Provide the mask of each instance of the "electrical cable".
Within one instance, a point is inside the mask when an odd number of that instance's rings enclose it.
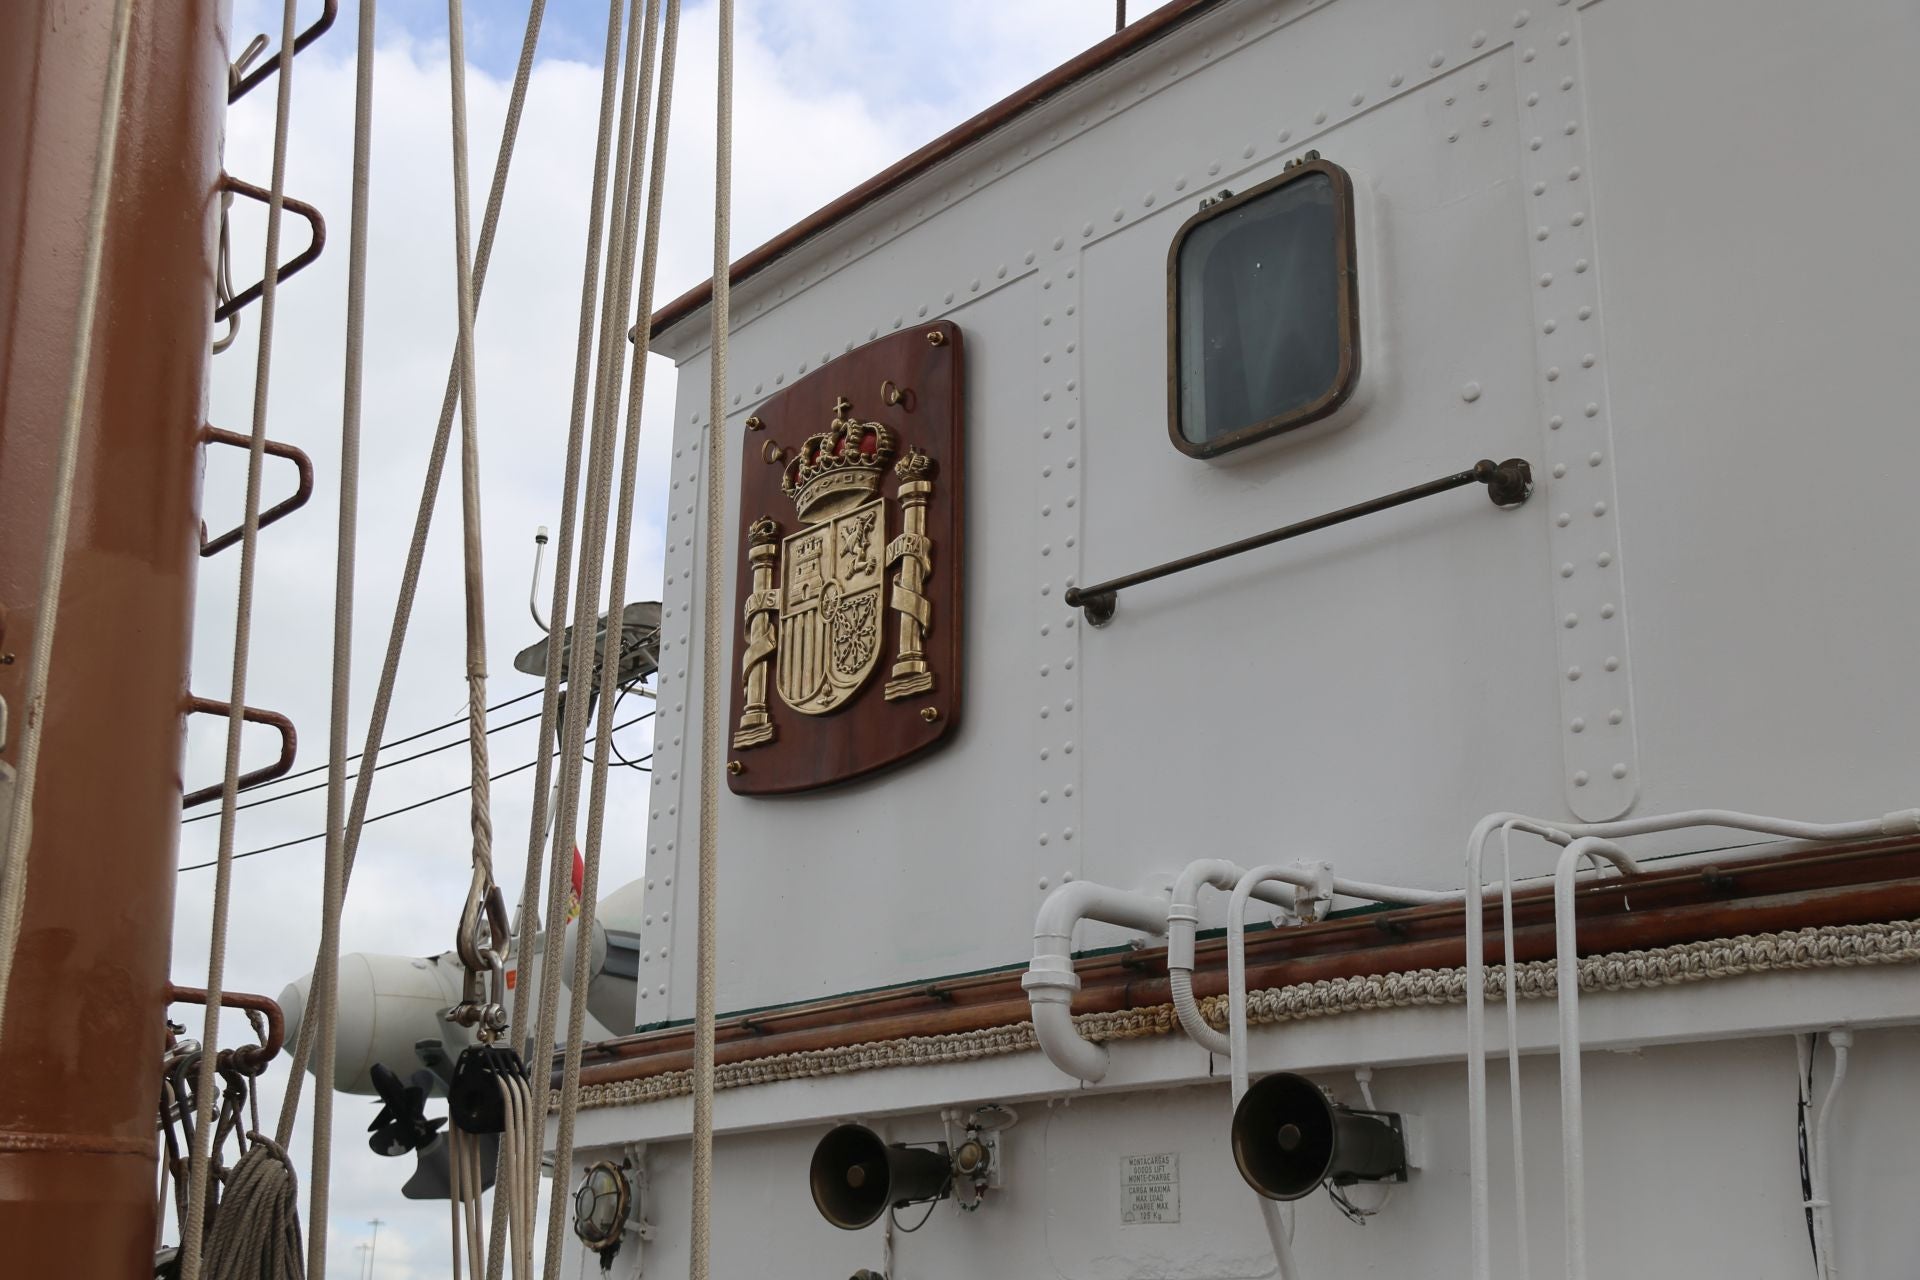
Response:
[[[622,767],[638,769],[652,759],[652,752],[638,760],[629,760],[610,738],[609,746],[613,755]],[[621,687],[610,711],[610,716],[617,716],[620,705],[627,695],[642,684],[640,680],[634,680]]]
[[[894,1228],[901,1234],[910,1234],[916,1232],[926,1225],[941,1199],[951,1192],[953,1180],[950,1172],[948,1178],[937,1195],[927,1201],[927,1208],[921,1220],[911,1228],[900,1225],[897,1218],[897,1207],[889,1207],[889,1218]]]
[[[375,772],[421,759],[457,747],[469,745],[463,737],[402,758],[384,761],[375,766]],[[237,806],[237,810],[244,810],[326,789],[327,783],[323,782],[297,789],[268,796]],[[539,714],[531,715],[488,728],[486,732],[490,734],[506,730],[539,719]],[[182,824],[202,821],[218,816],[217,813],[206,813],[182,819]],[[345,775],[345,780],[351,781],[359,776],[357,772]]]
[[[1821,1275],[1824,1271],[1815,1219],[1811,1144],[1809,1134],[1808,1116],[1813,1087],[1813,1057],[1818,1045],[1818,1032],[1810,1036],[1795,1036],[1797,1063],[1796,1067],[1798,1160],[1803,1210],[1815,1276]]]
[[[465,786],[415,802],[397,809],[366,817],[363,822],[369,823],[415,810],[426,805],[468,793],[472,786]],[[318,833],[233,855],[234,859],[247,858],[324,839],[325,832]],[[495,781],[524,772],[535,767],[540,761],[535,760],[491,776],[489,781]],[[217,864],[213,861],[179,866],[177,873],[208,868]],[[614,726],[615,731],[640,722],[645,716]]]
[[[467,724],[468,716],[463,714],[456,719],[405,736],[380,743],[378,748],[383,751],[388,748],[407,744],[438,732],[457,727],[463,727]],[[318,773],[325,773],[329,766],[324,763],[274,779],[273,783],[282,783],[292,781]],[[539,696],[542,691],[537,689],[493,705],[487,708],[489,713],[503,709],[533,697]],[[364,752],[357,752],[345,758],[349,763],[363,758]],[[509,728],[525,721],[516,720],[489,730]],[[259,788],[273,784],[271,783],[260,783]],[[252,790],[258,788],[246,788]],[[191,821],[197,819],[185,819]]]

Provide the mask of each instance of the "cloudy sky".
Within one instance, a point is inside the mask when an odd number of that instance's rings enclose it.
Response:
[[[737,0],[734,250],[736,257],[886,165],[1109,33],[1114,9],[1106,0],[985,0],[965,6],[886,0]],[[539,638],[526,607],[535,525],[557,523],[606,11],[605,0],[551,0],[477,332],[491,702],[538,688],[510,667],[513,652]],[[443,0],[385,0],[380,13],[351,740],[359,750],[454,339],[446,9]],[[308,449],[318,472],[312,504],[261,537],[247,701],[289,713],[302,729],[301,769],[325,764],[356,14],[349,0],[332,32],[298,60],[286,190],[329,216],[329,252],[281,290],[271,383],[270,436]],[[457,797],[366,827],[343,927],[343,950],[432,955],[448,948],[468,877],[467,806]],[[445,1208],[400,1199],[405,1166],[373,1157],[363,1142],[370,1101],[342,1097],[337,1113],[328,1277],[359,1277],[371,1219],[382,1219],[374,1277],[399,1280],[448,1275]],[[317,941],[322,842],[316,840],[235,863],[227,987],[273,994],[310,968]],[[711,3],[688,3],[684,13],[658,296],[665,301],[706,276],[710,259],[715,19]],[[389,739],[456,719],[465,710],[457,465],[444,486],[387,735]],[[466,0],[475,235],[526,17],[525,0]],[[662,502],[673,371],[658,358],[649,376],[628,598],[658,599]],[[192,687],[214,697],[229,687],[238,551],[202,563]],[[616,772],[610,790],[602,885],[610,890],[637,874],[646,825],[644,777]],[[369,813],[380,813],[465,785],[466,752],[455,748],[379,773]],[[213,874],[199,869],[179,875],[173,971],[178,982],[205,978]],[[257,306],[233,348],[213,361],[210,421],[244,433],[251,417]],[[272,84],[236,105],[228,120],[226,169],[265,186],[271,169]],[[242,812],[235,847],[242,852],[320,832],[325,794],[316,791]],[[496,785],[492,813],[511,898],[525,847],[532,773]],[[236,524],[243,500],[244,452],[218,449],[207,460],[204,508],[211,529]],[[189,734],[188,786],[218,780],[224,728],[202,717]],[[233,226],[236,282],[260,275],[261,217],[243,205]],[[494,772],[534,759],[536,724],[491,735]],[[278,3],[236,0],[233,45],[280,26]],[[214,857],[218,818],[183,827],[182,866]],[[643,724],[618,736],[629,757],[651,749]],[[263,1110],[277,1111],[285,1067],[266,1077]],[[287,472],[270,463],[265,501],[286,490]],[[248,764],[269,757],[271,743],[248,739]],[[295,1159],[305,1168],[309,1139],[304,1114]],[[401,752],[461,739],[450,729]],[[532,700],[497,715],[496,722],[539,708]],[[288,244],[303,244],[301,224],[288,219]],[[244,1023],[229,1021],[222,1042],[245,1035]],[[248,798],[313,784],[323,773]]]

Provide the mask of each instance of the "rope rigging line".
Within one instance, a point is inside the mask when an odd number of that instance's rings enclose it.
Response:
[[[627,316],[632,299],[642,166],[638,144],[647,134],[660,0],[629,0],[611,194],[609,269],[602,284],[584,512],[581,521],[582,546],[573,595],[573,647],[567,664],[570,672],[594,671],[593,634],[608,533],[615,438],[626,350]],[[543,955],[533,1064],[550,1064],[557,1034],[560,975],[566,930],[558,926],[564,899],[550,895],[547,915],[556,927],[548,928]],[[555,1178],[548,1211],[543,1276],[557,1280],[565,1237],[568,1179],[564,1170],[571,1157],[572,1125],[561,1123],[554,1151]],[[563,764],[557,796],[559,811],[550,868],[549,893],[563,892],[570,879],[562,865],[560,834],[574,832],[578,822],[582,760],[570,755]],[[584,730],[585,698],[568,701],[566,734],[572,741]],[[586,901],[584,869],[580,937],[588,937],[593,916]],[[602,675],[617,666],[612,649],[617,618],[609,613],[609,651]],[[578,1035],[565,1046],[577,1061]]]
[[[77,301],[74,335],[47,541],[34,617],[34,635],[26,672],[23,727],[12,803],[0,849],[0,1036],[4,1035],[6,999],[24,912],[33,797],[43,733],[48,680],[64,575],[89,373],[108,213],[110,208],[133,0],[117,0],[113,16],[87,223],[87,237]]]
[[[279,252],[290,123],[294,42],[297,31],[297,0],[284,0],[256,363],[245,504],[238,578],[227,738],[210,939],[195,1132],[193,1136],[188,1216],[181,1223],[180,1280],[200,1280],[208,1183],[208,1123],[212,1107],[230,899],[237,794],[251,637],[251,622],[278,277]]]
[[[448,1018],[473,1028],[478,1043],[461,1054],[450,1090],[450,1110],[472,1065],[497,1086],[501,1113],[498,1125],[469,1129],[468,1117],[456,1109],[450,1142],[457,1191],[449,1207],[454,1221],[453,1277],[463,1275],[458,1223],[465,1218],[467,1257],[476,1276],[484,1271],[481,1218],[481,1132],[502,1132],[495,1203],[507,1214],[515,1280],[522,1280],[531,1264],[532,1241],[524,1229],[524,1214],[512,1212],[538,1180],[538,1161],[529,1161],[522,1130],[529,1110],[517,1101],[527,1092],[524,1071],[510,1049],[501,1058],[491,1044],[506,1029],[504,957],[508,930],[494,877],[485,708],[487,671],[484,599],[484,545],[479,466],[479,419],[474,344],[474,288],[470,264],[463,0],[448,0],[449,73],[461,424],[461,478],[466,658],[470,695],[469,736],[472,774],[470,815],[472,878],[455,945],[466,974],[462,999]],[[500,1251],[500,1232],[494,1232],[494,1249]]]
[[[733,0],[717,0],[719,24],[717,94],[716,169],[706,496],[702,678],[703,686],[700,780],[698,903],[698,956],[694,1048],[692,1256],[689,1280],[710,1280],[712,1247],[713,1107],[715,1067],[718,793],[724,747],[721,664],[725,489],[725,430],[730,294],[730,238],[732,134]]]
[[[659,55],[659,78],[642,242],[633,354],[626,399],[625,435],[606,616],[618,620],[624,613],[649,348],[649,328],[657,271],[680,16],[678,0],[666,0],[665,27]],[[578,922],[578,938],[590,938],[595,919],[608,775],[613,747],[610,715],[600,718],[596,731]],[[579,1088],[581,1051],[585,1032],[586,999],[570,1000],[562,1073],[561,1100],[553,1157],[555,1170],[567,1170],[571,1165]],[[660,0],[649,0],[646,12],[646,60],[642,69],[628,203],[630,226],[642,170],[636,148],[646,137],[646,97],[653,80],[653,33],[660,20]],[[548,1222],[548,1278],[557,1277],[559,1215],[569,1180],[556,1176]],[[569,990],[584,993],[588,987],[588,950],[576,945]],[[603,705],[617,706],[615,662],[602,662],[598,695]],[[631,235],[622,248],[630,270]]]
[[[466,728],[469,718],[464,712],[459,718],[405,736],[389,740],[379,744],[381,750],[407,744],[451,728]],[[271,783],[263,783],[244,789],[249,792],[327,772],[331,763],[324,763],[275,778]],[[486,710],[491,713],[539,695],[540,690],[534,690],[493,705]],[[519,719],[490,727],[489,732],[498,732],[527,722],[527,719]],[[420,758],[418,754],[400,761],[384,762],[375,768],[386,768],[391,764],[404,763],[408,760]],[[349,764],[362,758],[362,753],[356,752],[345,758]],[[203,814],[181,820],[187,822],[202,820],[209,815]],[[301,794],[321,788],[314,787],[285,794]],[[464,745],[464,739],[459,739],[447,746]],[[252,805],[237,806],[244,810]],[[281,796],[273,796],[266,799],[277,799]],[[359,775],[349,775],[349,780]],[[442,750],[447,747],[433,749]]]
[[[416,810],[430,804],[468,794],[469,786],[462,786],[409,804],[399,808],[365,817],[361,826]],[[305,836],[232,855],[236,861],[325,839],[326,831],[318,831]],[[496,782],[534,768],[540,763],[537,759],[491,775],[489,781]],[[215,860],[178,866],[177,873],[209,868],[216,865]],[[614,725],[614,732],[632,726],[654,715],[650,712]],[[652,772],[637,760],[634,766],[644,772]],[[549,762],[561,752],[554,750],[545,757]],[[642,760],[652,759],[650,754]]]
[[[391,628],[366,732],[363,760],[345,830],[342,866],[343,895],[350,879],[371,793],[371,785],[391,705],[406,633],[417,592],[453,422],[459,387],[457,355],[450,366],[436,431],[423,478],[421,495],[391,622]],[[473,260],[472,292],[475,309],[479,305],[506,189],[546,7],[546,0],[530,0],[526,29],[508,101],[492,181]],[[291,1138],[307,1071],[291,1070],[274,1137],[284,1148]],[[314,1034],[311,1020],[303,1019],[294,1039],[293,1060],[298,1065],[312,1062]]]
[[[337,992],[341,921],[345,894],[344,851],[352,631],[362,404],[377,0],[360,0],[359,8],[340,468],[340,493],[337,525],[332,670],[320,957],[313,972],[310,1000],[317,1013],[317,1063],[324,1079],[333,1082],[337,1049]],[[316,1088],[310,1160],[308,1273],[322,1280],[326,1275],[334,1089]]]
[[[569,587],[592,354],[614,118],[616,58],[620,46],[621,12],[618,0],[608,0],[607,30],[597,122],[596,147],[589,208],[567,446],[562,470],[563,490],[547,633],[561,635],[570,600]],[[540,871],[553,804],[552,757],[544,754],[536,764],[515,954],[530,957],[539,923]],[[540,741],[553,740],[559,713],[560,643],[549,640],[542,692]],[[531,982],[517,982],[509,1011],[508,1043],[526,1044]],[[558,921],[569,870],[561,867],[557,839],[548,877],[547,918]],[[488,1280],[500,1280],[500,1257],[488,1259]],[[551,1036],[543,1059],[536,1050],[529,1062],[551,1061]]]

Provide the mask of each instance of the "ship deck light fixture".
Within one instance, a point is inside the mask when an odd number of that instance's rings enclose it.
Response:
[[[630,1172],[632,1161],[602,1160],[588,1166],[574,1195],[573,1230],[585,1248],[599,1255],[602,1272],[609,1271],[628,1231],[635,1230],[644,1240],[648,1230],[640,1220],[640,1197]]]

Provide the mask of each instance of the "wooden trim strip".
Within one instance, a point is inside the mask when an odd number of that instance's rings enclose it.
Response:
[[[897,189],[1059,93],[1155,41],[1220,2],[1216,0],[1173,0],[1003,99],[864,182],[732,263],[729,276],[736,285],[872,202]],[[705,306],[711,300],[711,281],[700,284],[662,307],[652,315],[650,333],[655,337]]]
[[[1587,883],[1578,894],[1581,955],[1641,949],[1744,934],[1911,918],[1920,914],[1920,842],[1871,842],[1722,867],[1700,865]],[[727,1018],[718,1027],[716,1057],[722,1064],[899,1038],[975,1031],[1027,1021],[1028,1003],[1020,985],[1023,967],[933,983],[921,982],[837,999]],[[1352,916],[1315,925],[1265,931],[1247,937],[1250,990],[1321,980],[1463,965],[1465,910],[1457,903]],[[1170,1002],[1164,948],[1086,958],[1077,966],[1083,985],[1075,1001],[1075,1012],[1111,1012]],[[692,1029],[671,1027],[587,1046],[582,1084],[633,1080],[689,1067]],[[1541,883],[1515,893],[1515,947],[1520,962],[1550,958],[1554,952],[1552,885]],[[1201,998],[1226,991],[1224,938],[1199,943],[1194,988]],[[1486,958],[1493,965],[1504,958],[1497,901],[1487,909]]]

